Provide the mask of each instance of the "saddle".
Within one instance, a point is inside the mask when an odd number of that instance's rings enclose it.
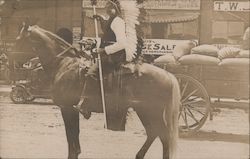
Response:
[[[121,97],[123,97],[123,90],[124,84],[123,80],[127,79],[128,78],[133,78],[135,71],[134,66],[135,68],[135,64],[132,64],[128,63],[130,64],[125,64],[120,66],[119,68],[115,69],[110,73],[104,75],[103,78],[105,96],[105,100],[106,104],[110,105],[111,104],[112,105],[112,109],[118,109],[118,106],[121,101]],[[91,112],[86,109],[88,106],[93,105],[102,105],[101,101],[100,82],[98,78],[93,77],[89,76],[86,81],[85,80],[82,96],[80,102],[75,106],[74,106],[86,119],[90,118],[91,114]]]

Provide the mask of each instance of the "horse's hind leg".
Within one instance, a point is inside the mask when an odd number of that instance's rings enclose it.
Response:
[[[75,111],[74,109],[68,108],[61,108],[61,111],[62,115],[65,125],[66,134],[68,143],[68,159],[77,159],[79,154],[81,153],[81,150],[79,140],[79,112]]]
[[[153,130],[151,123],[148,119],[149,119],[146,112],[145,111],[137,110],[136,109],[137,114],[141,121],[145,129],[147,134],[147,138],[144,144],[139,151],[136,156],[136,159],[143,159],[146,153],[154,141],[157,136],[157,135]]]
[[[169,159],[170,158],[169,151],[168,139],[166,133],[167,132],[163,130],[159,137],[160,137],[161,143],[162,141],[163,149],[163,159]]]
[[[143,159],[146,153],[152,144],[156,137],[157,136],[154,136],[148,135],[146,140],[144,144],[137,154],[136,157],[136,159]]]

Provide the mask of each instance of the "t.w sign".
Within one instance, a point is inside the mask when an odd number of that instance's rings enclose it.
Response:
[[[214,1],[214,10],[217,11],[238,11],[249,12],[250,10],[250,2],[248,1]]]

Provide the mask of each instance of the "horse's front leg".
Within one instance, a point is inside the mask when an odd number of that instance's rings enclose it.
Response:
[[[79,126],[79,112],[78,112],[72,108],[74,107],[70,108],[61,108],[61,111],[63,119],[64,120],[66,133],[68,145],[68,159],[77,159],[79,154],[81,153],[81,151],[79,139],[79,131],[80,133]]]

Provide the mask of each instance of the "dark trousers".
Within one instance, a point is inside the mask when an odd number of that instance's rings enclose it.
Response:
[[[105,54],[101,54],[101,60],[103,72],[104,75],[108,74],[114,71],[114,70],[119,68],[121,64],[125,62],[126,61],[126,57],[125,50],[124,52],[123,50],[116,53],[109,55]],[[97,75],[98,73],[98,64],[97,62],[91,66],[88,71],[88,74],[91,75]]]

